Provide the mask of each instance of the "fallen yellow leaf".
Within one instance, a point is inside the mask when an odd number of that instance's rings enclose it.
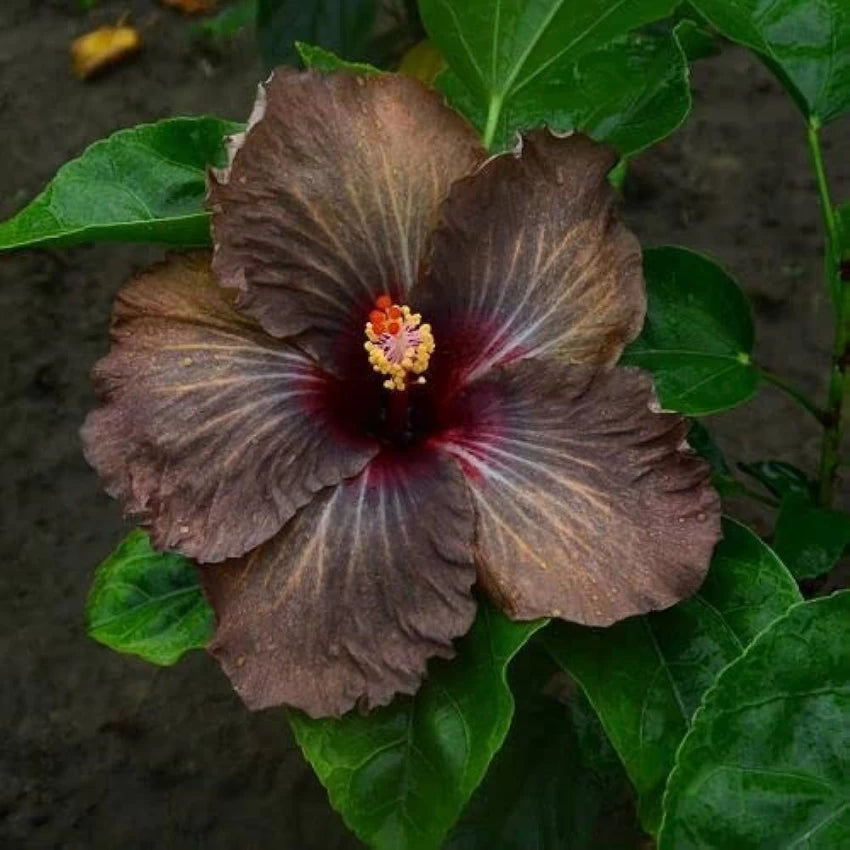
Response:
[[[137,52],[141,46],[141,37],[135,28],[123,25],[101,27],[74,40],[70,48],[73,72],[81,79],[87,79],[107,67],[121,61]]]
[[[213,11],[216,5],[216,0],[161,0],[162,4],[169,7],[174,8],[186,14],[192,14],[207,13]]]

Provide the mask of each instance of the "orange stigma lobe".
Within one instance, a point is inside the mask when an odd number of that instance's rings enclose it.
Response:
[[[421,323],[421,315],[413,313],[408,305],[394,305],[388,295],[380,295],[375,302],[375,308],[369,314],[365,329],[367,340],[364,346],[373,370],[386,377],[383,384],[386,389],[404,391],[412,378],[418,383],[425,383],[425,378],[421,375],[426,371],[435,346],[430,325]]]

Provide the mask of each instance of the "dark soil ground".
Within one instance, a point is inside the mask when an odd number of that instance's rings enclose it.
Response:
[[[79,850],[190,850],[330,850],[355,847],[291,740],[281,712],[247,713],[212,660],[197,652],[171,669],[155,669],[133,658],[118,656],[86,639],[82,612],[93,568],[111,549],[124,531],[118,508],[105,496],[81,456],[77,430],[92,401],[87,372],[106,347],[110,302],[120,283],[160,254],[152,248],[105,245],[58,251],[33,251],[0,258],[0,465],[0,600],[0,723],[0,847]],[[807,162],[803,121],[761,66],[741,50],[730,48],[694,69],[695,113],[683,131],[636,162],[628,186],[625,215],[646,244],[678,243],[713,254],[739,278],[753,299],[759,330],[758,357],[811,392],[823,392],[829,345],[829,316],[821,279],[821,236],[815,192]],[[195,44],[183,19],[145,0],[104,1],[84,16],[72,0],[4,0],[0,6],[0,217],[8,216],[34,195],[64,161],[115,129],[170,115],[212,113],[239,120],[248,114],[260,69],[248,34],[214,53]],[[766,389],[747,407],[708,422],[735,459],[783,458],[812,470],[817,457],[818,429],[778,393]],[[129,10],[144,32],[146,48],[138,58],[96,82],[81,84],[68,71],[68,43],[92,24],[113,21]],[[850,198],[849,128],[846,122],[827,133],[827,157],[837,198]]]

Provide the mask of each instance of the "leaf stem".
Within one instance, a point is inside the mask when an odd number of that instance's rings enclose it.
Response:
[[[826,234],[828,239],[837,238],[837,223],[834,209],[830,197],[828,184],[820,142],[820,121],[814,116],[808,123],[808,140],[810,153],[815,173]],[[835,248],[834,244],[830,243],[828,247]],[[829,275],[831,270],[827,270]]]
[[[839,239],[837,218],[831,201],[820,141],[820,121],[813,115],[808,124],[808,146],[817,182],[825,233],[825,278],[832,301],[835,315],[835,329],[833,351],[819,470],[819,486],[818,501],[823,506],[831,506],[835,497],[835,487],[838,467],[840,463],[840,451],[845,425],[844,421],[850,397],[850,315],[850,287],[844,286],[840,278],[838,261]]]
[[[811,414],[821,426],[826,427],[827,421],[826,413],[802,392],[790,382],[780,376],[770,372],[760,367],[756,367],[762,380],[775,386],[784,392],[798,403],[803,408]]]
[[[485,149],[489,151],[492,146],[501,112],[502,106],[502,96],[491,95],[489,103],[486,124],[482,138]]]

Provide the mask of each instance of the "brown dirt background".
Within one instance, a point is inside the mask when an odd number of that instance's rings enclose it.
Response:
[[[345,831],[293,743],[281,711],[246,712],[211,659],[197,652],[170,669],[157,669],[94,644],[84,634],[83,607],[93,569],[125,530],[117,506],[105,496],[81,456],[77,430],[91,402],[88,369],[106,350],[110,300],[122,282],[161,253],[149,247],[103,245],[0,257],[0,599],[0,847],[33,850],[138,850],[155,847],[161,850],[333,850],[360,846]],[[801,117],[766,71],[743,50],[729,48],[693,69],[694,112],[684,129],[633,164],[623,213],[646,244],[681,244],[712,254],[736,275],[752,298],[759,331],[758,360],[812,392],[823,393],[831,330],[821,274],[820,221]],[[248,34],[212,53],[194,42],[185,19],[146,0],[103,1],[92,13],[80,14],[75,0],[3,0],[0,10],[0,217],[7,217],[38,192],[61,164],[115,129],[171,115],[211,113],[240,120],[247,115],[261,70]],[[782,458],[814,470],[819,432],[795,406],[768,388],[748,406],[708,421],[731,457],[742,460]],[[96,82],[81,84],[68,71],[68,43],[91,26],[114,21],[129,10],[147,43],[139,57]],[[825,150],[837,200],[850,198],[850,126],[846,121],[829,129]]]

